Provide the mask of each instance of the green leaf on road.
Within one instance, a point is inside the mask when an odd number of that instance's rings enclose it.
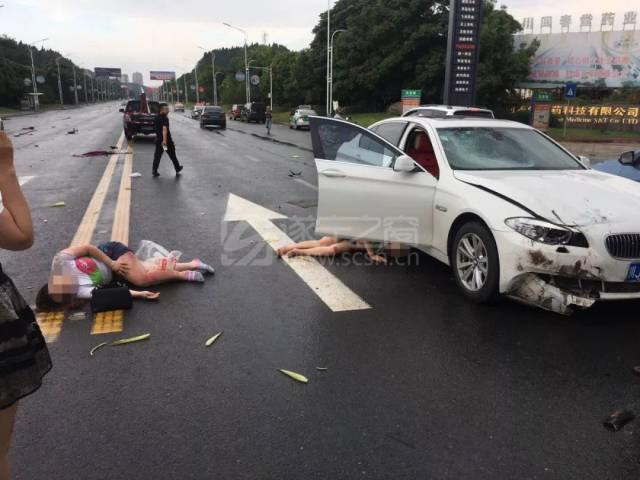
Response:
[[[326,367],[316,367],[316,370],[321,371],[328,371],[328,368]]]
[[[61,201],[50,205],[50,207],[54,208],[58,208],[65,207],[65,202],[63,201]]]
[[[116,341],[112,342],[111,345],[114,346],[124,345],[141,341],[149,339],[151,335],[152,334],[148,333],[146,334],[134,337],[126,338]]]
[[[295,154],[290,157],[293,159],[297,159],[301,158],[300,155]]]
[[[295,372],[290,371],[282,369],[279,369],[280,372],[299,382],[304,383],[308,383],[308,379],[304,376]]]
[[[90,356],[92,356],[93,357],[95,352],[99,349],[103,347],[109,345],[105,342],[101,343],[102,344],[97,345],[90,350]]]
[[[222,334],[224,332],[219,332],[219,333],[208,339],[205,344],[207,348],[208,347],[211,346]]]

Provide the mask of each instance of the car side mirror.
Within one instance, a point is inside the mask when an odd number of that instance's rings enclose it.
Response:
[[[588,168],[591,168],[591,162],[589,158],[585,156],[581,155],[578,155],[578,158],[581,163]]]
[[[623,165],[634,165],[639,162],[640,162],[640,157],[637,157],[634,151],[629,151],[621,154],[619,158],[619,162]]]
[[[415,171],[415,162],[410,156],[406,155],[402,155],[397,158],[394,164],[394,171],[398,172],[402,172],[409,173]]]
[[[125,110],[121,108],[120,110],[119,108],[119,112],[121,113],[124,113],[125,111]]]

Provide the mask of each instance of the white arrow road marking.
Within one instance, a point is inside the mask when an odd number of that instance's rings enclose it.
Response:
[[[34,176],[19,176],[18,179],[19,185],[22,186],[23,186],[34,178],[36,177]],[[2,206],[2,196],[0,192],[0,208],[4,208]]]
[[[316,259],[309,257],[286,257],[282,259],[332,311],[337,312],[369,309],[373,308],[324,267]],[[263,239],[267,239],[270,246],[275,250],[283,246],[293,243],[291,239],[271,221],[275,219],[286,219],[286,216],[272,211],[233,194],[229,194],[226,213],[224,218],[224,222],[239,221],[246,221]]]

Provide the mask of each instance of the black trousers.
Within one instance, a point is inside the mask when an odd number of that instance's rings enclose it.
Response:
[[[156,142],[156,146],[154,154],[153,167],[153,171],[155,174],[158,170],[161,158],[164,151],[162,144],[162,142]],[[175,145],[171,139],[167,145],[167,153],[172,162],[174,167],[177,171],[180,165],[180,164],[176,156]]]

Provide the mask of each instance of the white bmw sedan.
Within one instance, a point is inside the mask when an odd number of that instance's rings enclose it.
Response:
[[[318,175],[319,197],[316,233],[340,237],[404,243],[415,247],[451,266],[460,291],[471,301],[485,303],[505,295],[558,313],[569,314],[576,307],[585,308],[600,300],[618,300],[640,298],[640,186],[630,180],[591,170],[586,159],[576,157],[539,131],[519,123],[490,119],[401,117],[379,122],[366,129],[341,120],[311,117],[311,134]]]

